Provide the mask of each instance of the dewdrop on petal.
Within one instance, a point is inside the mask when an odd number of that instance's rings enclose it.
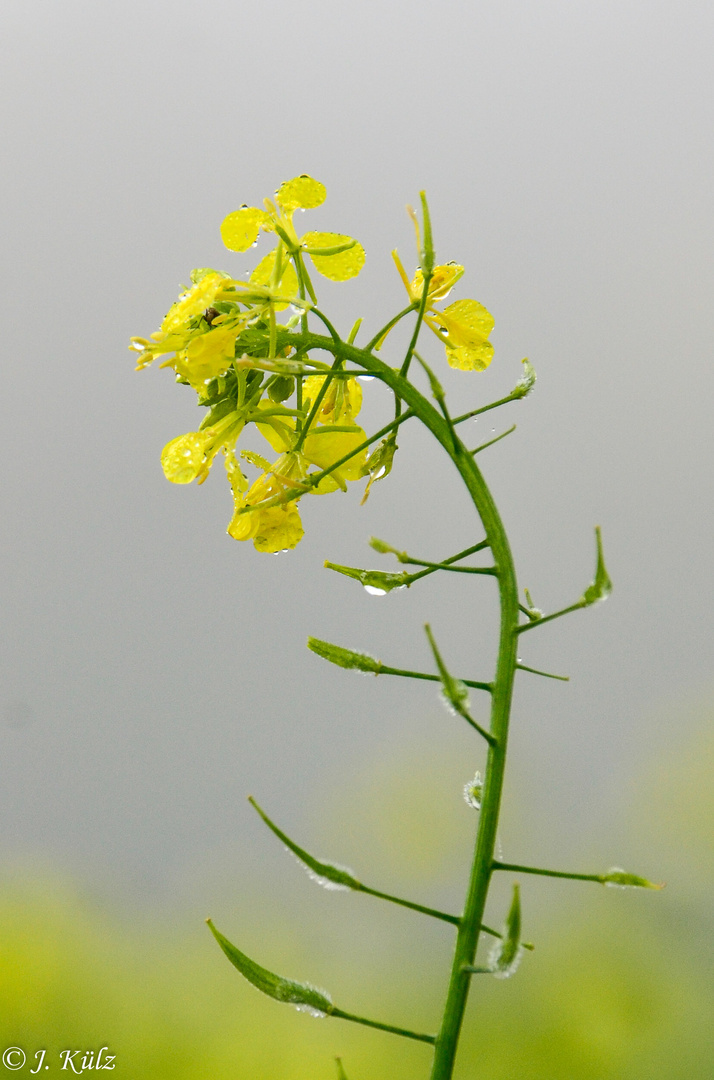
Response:
[[[465,802],[471,807],[476,810],[480,810],[481,806],[483,786],[483,780],[480,772],[476,771],[474,778],[465,784],[463,791]]]
[[[162,468],[167,479],[173,483],[186,484],[195,480],[203,468],[206,452],[213,437],[213,433],[192,432],[178,437],[172,440],[164,447],[161,457]]]

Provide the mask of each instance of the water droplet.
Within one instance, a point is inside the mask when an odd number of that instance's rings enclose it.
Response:
[[[365,585],[364,588],[366,592],[370,595],[375,596],[382,596],[387,594],[387,590],[382,589],[369,585]]]
[[[605,883],[606,887],[622,889],[627,889],[629,886],[619,881],[606,881]],[[610,867],[607,872],[609,874],[620,874],[624,875],[625,871],[620,867]]]
[[[371,375],[362,375],[358,376],[359,381],[365,382],[369,382],[374,380],[375,377]]]
[[[318,874],[310,868],[303,865],[307,873],[309,878],[317,884],[329,891],[340,891],[347,892],[351,891],[348,886],[330,879],[322,875]],[[345,869],[347,873],[352,873],[344,867],[338,869]]]
[[[504,949],[504,941],[498,938],[490,950],[489,957],[489,966],[493,968],[493,976],[500,979],[506,979],[512,976],[517,970],[520,964],[524,950],[520,944],[517,948],[515,954],[509,964],[498,967],[499,963],[503,965],[502,956]]]
[[[464,798],[467,804],[474,809],[479,810],[481,806],[483,783],[481,773],[477,770],[473,780],[466,783],[463,790]]]
[[[298,1012],[304,1012],[316,1018],[324,1018],[328,1015],[323,1011],[306,1004],[298,1004],[294,1006]]]

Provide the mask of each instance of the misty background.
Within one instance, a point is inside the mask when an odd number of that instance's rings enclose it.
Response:
[[[339,286],[318,281],[320,305],[343,334],[363,315],[368,336],[405,304],[389,251],[396,246],[408,270],[415,262],[414,235],[404,206],[429,193],[438,259],[467,266],[454,298],[475,297],[495,315],[495,359],[483,375],[448,371],[438,344],[423,344],[457,414],[508,394],[527,355],[539,376],[530,398],[479,418],[469,433],[474,446],[517,422],[517,431],[479,458],[511,537],[520,582],[547,612],[575,601],[593,577],[595,524],[601,525],[614,592],[609,602],[524,636],[523,662],[572,677],[566,684],[519,674],[501,840],[507,859],[597,872],[615,863],[671,885],[655,902],[677,914],[678,840],[663,846],[662,805],[680,807],[712,719],[711,579],[712,9],[699,2],[318,2],[97,4],[5,1],[2,16],[3,245],[4,263],[1,576],[3,643],[0,659],[1,854],[5,879],[47,874],[70,879],[119,912],[223,914],[226,933],[240,910],[260,941],[260,903],[287,927],[295,904],[303,919],[331,917],[244,800],[250,793],[299,840],[388,888],[400,881],[426,901],[459,906],[473,825],[460,790],[483,760],[482,748],[443,710],[435,690],[401,680],[367,679],[330,667],[304,648],[309,634],[367,651],[396,666],[431,670],[423,624],[429,620],[452,671],[480,680],[492,670],[497,612],[492,582],[435,575],[408,591],[378,598],[321,567],[324,560],[389,570],[397,566],[366,547],[372,534],[425,559],[441,559],[482,537],[465,493],[427,437],[405,425],[393,473],[361,508],[359,491],[301,502],[305,538],[293,553],[268,557],[226,536],[231,494],[219,468],[201,488],[167,484],[158,461],[164,443],[201,422],[193,393],[157,367],[136,374],[128,340],[154,331],[195,265],[243,274],[257,253],[228,253],[218,235],[222,217],[242,204],[257,205],[283,181],[305,171],[325,183],[329,196],[305,226],[355,235],[368,254],[359,279]],[[591,894],[529,884],[534,912],[588,905]],[[375,430],[390,407],[385,389],[369,383],[361,423]],[[401,339],[394,334],[383,355],[397,364]],[[710,831],[711,819],[692,809],[692,827]],[[282,903],[280,887],[303,891]]]

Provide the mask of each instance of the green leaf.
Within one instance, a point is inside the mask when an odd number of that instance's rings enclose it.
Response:
[[[489,958],[492,971],[495,977],[505,979],[515,973],[520,962],[523,950],[521,942],[521,920],[520,893],[519,884],[514,884],[513,889],[513,899],[503,929],[503,936],[494,943]]]
[[[524,369],[523,376],[516,384],[512,392],[511,397],[516,399],[520,399],[528,395],[532,390],[536,381],[536,370],[528,359],[524,358],[522,362]]]
[[[327,889],[340,890],[361,889],[361,884],[347,869],[326,861],[318,860],[300,847],[275,825],[251,796],[248,800],[271,830],[300,861],[304,864],[313,880]]]
[[[605,886],[625,888],[643,888],[656,890],[660,890],[664,887],[663,883],[655,883],[636,875],[628,873],[617,867],[612,867],[601,879]]]
[[[359,581],[367,591],[374,595],[383,595],[395,589],[406,587],[410,585],[410,575],[405,571],[398,573],[388,573],[366,570],[344,566],[326,561],[325,567]]]
[[[601,533],[600,526],[595,528],[597,547],[597,560],[595,577],[592,583],[585,591],[580,602],[583,607],[589,606],[608,597],[612,590],[612,583],[604,563]]]
[[[381,662],[366,654],[347,649],[310,636],[307,643],[309,649],[324,659],[343,668],[357,670],[369,673],[379,674],[383,666]]]
[[[220,933],[209,918],[207,924],[222,950],[231,962],[250,983],[263,993],[278,1001],[294,1005],[299,1011],[305,1011],[317,1016],[326,1016],[332,1012],[333,1006],[331,999],[326,993],[306,984],[287,979],[273,973],[254,962]]]

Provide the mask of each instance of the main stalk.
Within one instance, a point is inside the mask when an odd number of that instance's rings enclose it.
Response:
[[[489,749],[476,843],[463,913],[460,920],[441,1027],[436,1041],[431,1080],[451,1080],[472,975],[463,969],[474,962],[492,872],[505,768],[509,718],[517,660],[518,592],[514,564],[505,530],[492,496],[475,461],[447,421],[410,381],[369,352],[325,336],[308,333],[298,336],[307,348],[326,350],[336,358],[348,360],[365,369],[374,371],[409,407],[445,449],[463,479],[485,530],[496,568],[500,603],[499,653],[493,685],[490,730],[496,741]]]

